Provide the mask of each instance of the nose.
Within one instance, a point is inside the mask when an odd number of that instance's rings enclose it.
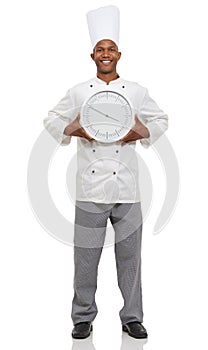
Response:
[[[109,57],[109,53],[108,49],[105,49],[103,52],[102,56],[105,57]]]

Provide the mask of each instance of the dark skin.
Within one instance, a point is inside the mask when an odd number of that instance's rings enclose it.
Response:
[[[105,82],[109,85],[109,82],[118,78],[118,74],[116,68],[118,62],[121,56],[121,52],[118,51],[118,47],[113,41],[109,40],[100,40],[96,45],[91,56],[97,67],[97,77]],[[147,128],[143,125],[135,114],[135,123],[134,127],[130,130],[126,136],[119,140],[120,141],[126,143],[132,142],[140,139],[149,137],[149,132]],[[79,121],[80,119],[80,114],[78,114],[77,118],[65,128],[64,133],[65,135],[70,136],[84,137],[90,142],[95,140],[89,136],[82,127]]]

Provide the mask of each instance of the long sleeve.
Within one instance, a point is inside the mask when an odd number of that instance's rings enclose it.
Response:
[[[64,135],[64,131],[65,127],[71,123],[76,117],[76,110],[70,90],[68,90],[66,94],[53,109],[48,112],[48,117],[46,117],[43,121],[44,126],[49,133],[56,139],[56,141],[62,145],[67,145],[69,144],[71,140],[71,136],[68,136]]]
[[[148,138],[144,138],[140,140],[140,143],[146,148],[153,144],[167,129],[168,127],[168,116],[160,109],[156,103],[149,95],[148,90],[146,90],[146,93],[143,99],[143,101],[141,107],[139,111],[139,117],[144,124],[148,128],[150,135]]]

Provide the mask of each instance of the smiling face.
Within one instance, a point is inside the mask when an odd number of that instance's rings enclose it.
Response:
[[[113,41],[109,40],[100,40],[96,45],[91,56],[91,57],[94,61],[97,67],[97,72],[103,74],[109,74],[116,73],[116,67],[117,63],[121,56],[121,52],[118,52],[118,48],[116,44]]]

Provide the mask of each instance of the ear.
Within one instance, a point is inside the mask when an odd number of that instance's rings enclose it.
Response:
[[[93,61],[94,61],[94,53],[91,53],[90,55]]]
[[[118,60],[120,60],[121,56],[121,52],[118,52]]]

